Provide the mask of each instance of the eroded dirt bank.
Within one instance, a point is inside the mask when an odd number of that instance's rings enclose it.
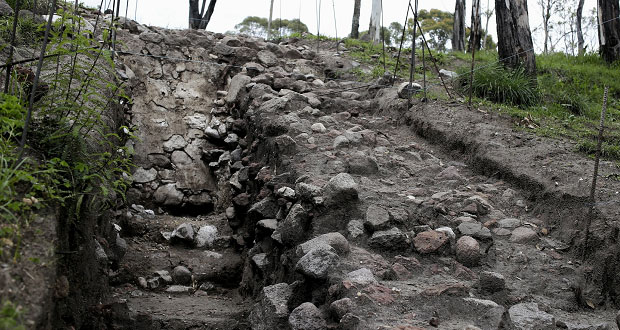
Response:
[[[132,91],[133,104],[128,115],[136,129],[134,185],[128,195],[131,206],[115,218],[129,247],[123,259],[113,266],[108,278],[113,288],[102,320],[111,328],[137,329],[471,329],[614,329],[618,288],[615,249],[617,207],[601,207],[588,262],[580,264],[578,233],[584,210],[582,188],[575,188],[574,178],[587,175],[588,161],[567,151],[569,146],[515,131],[511,123],[491,115],[472,112],[459,105],[438,103],[416,104],[409,110],[393,86],[376,84],[370,88],[350,89],[363,84],[323,78],[356,65],[332,50],[314,51],[302,41],[279,45],[258,40],[194,31],[177,31],[141,26],[128,21],[118,38],[122,40],[121,71]],[[600,198],[612,201],[619,183],[603,180]]]

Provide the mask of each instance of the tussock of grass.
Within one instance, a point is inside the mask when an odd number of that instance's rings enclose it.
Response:
[[[473,84],[472,83],[473,93],[477,96],[498,103],[508,104],[518,106],[530,106],[536,104],[539,99],[539,93],[535,82],[525,73],[523,69],[511,70],[507,70],[500,64],[491,64],[493,65],[484,66],[474,71]],[[470,75],[468,70],[460,69],[457,81],[458,87],[464,91],[469,91],[470,87]]]

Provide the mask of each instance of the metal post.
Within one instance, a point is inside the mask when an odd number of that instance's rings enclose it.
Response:
[[[403,26],[403,28],[401,40],[398,53],[397,60],[394,71],[393,79],[395,80],[400,61],[400,57],[404,40],[408,17],[411,7],[411,0],[410,0],[408,5],[405,22]]]
[[[449,97],[452,98],[452,96],[443,78],[440,73],[440,69],[438,68],[437,63],[434,59],[432,52],[430,48],[424,35],[423,31],[419,22],[417,22],[418,29],[420,30],[420,33],[425,46],[429,54],[429,56],[439,76],[440,80],[446,91]]]
[[[471,70],[470,74],[469,97],[468,106],[471,110],[472,106],[473,86],[474,73],[475,61],[475,56],[477,41],[477,34],[476,32],[478,28],[477,24],[478,20],[474,18],[474,25],[470,33],[473,33],[472,44],[470,45],[472,52]],[[478,17],[480,9],[479,4],[476,8],[476,13],[474,14]]]
[[[12,67],[13,56],[15,47],[16,37],[16,33],[18,22],[19,13],[21,4],[21,0],[16,0],[15,5],[14,18],[11,36],[11,40],[10,44],[9,53],[6,64],[7,64],[7,68],[5,80],[4,92],[6,95],[9,91],[10,80]]]
[[[415,65],[416,45],[416,34],[417,28],[416,30],[418,15],[418,0],[415,0],[414,19],[413,37],[412,42],[411,66],[410,69],[410,76],[408,88],[408,110],[411,106],[412,83],[414,78]]]

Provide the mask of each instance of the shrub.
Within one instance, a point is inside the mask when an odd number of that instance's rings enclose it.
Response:
[[[539,93],[536,81],[527,75],[523,69],[510,70],[506,69],[500,64],[493,64],[491,65],[479,68],[474,71],[473,88],[473,92],[477,97],[484,98],[493,102],[521,106],[530,106],[536,104],[539,100]],[[469,90],[470,77],[469,70],[465,69],[461,69],[456,82],[461,90],[468,92]]]

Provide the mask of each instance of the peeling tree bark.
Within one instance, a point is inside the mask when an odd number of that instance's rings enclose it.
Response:
[[[481,44],[482,35],[481,24],[481,19],[480,0],[473,0],[472,5],[471,25],[470,30],[470,36],[468,46],[468,51],[472,53],[472,45],[474,46],[476,51],[480,50]]]
[[[359,37],[359,22],[360,14],[361,0],[354,0],[354,10],[353,14],[352,23],[351,38],[356,39],[360,38]]]
[[[381,4],[381,0],[372,0],[372,6],[370,22],[369,29],[369,34],[373,42],[377,42],[381,41],[380,37],[381,27],[381,10],[382,12]]]
[[[527,73],[534,77],[536,73],[536,66],[535,57],[529,24],[529,18],[526,0],[495,0],[498,41],[498,51],[499,57],[505,66],[513,68],[517,68],[523,66]]]
[[[583,33],[582,30],[582,21],[583,9],[585,0],[579,0],[576,16],[576,26],[578,41],[578,53],[579,55],[583,55],[585,53]]]
[[[464,51],[465,49],[465,14],[466,0],[456,0],[456,4],[455,8],[452,41],[452,51]]]
[[[620,21],[617,19],[620,15],[619,3],[618,0],[598,0],[598,4],[597,9],[598,13],[599,35],[600,53],[604,60],[609,63],[612,63],[620,59]]]
[[[209,22],[213,13],[215,5],[217,0],[210,0],[209,7],[205,10],[206,0],[202,0],[202,5],[199,11],[199,0],[189,0],[190,9],[189,10],[189,27],[192,29],[206,29]]]

